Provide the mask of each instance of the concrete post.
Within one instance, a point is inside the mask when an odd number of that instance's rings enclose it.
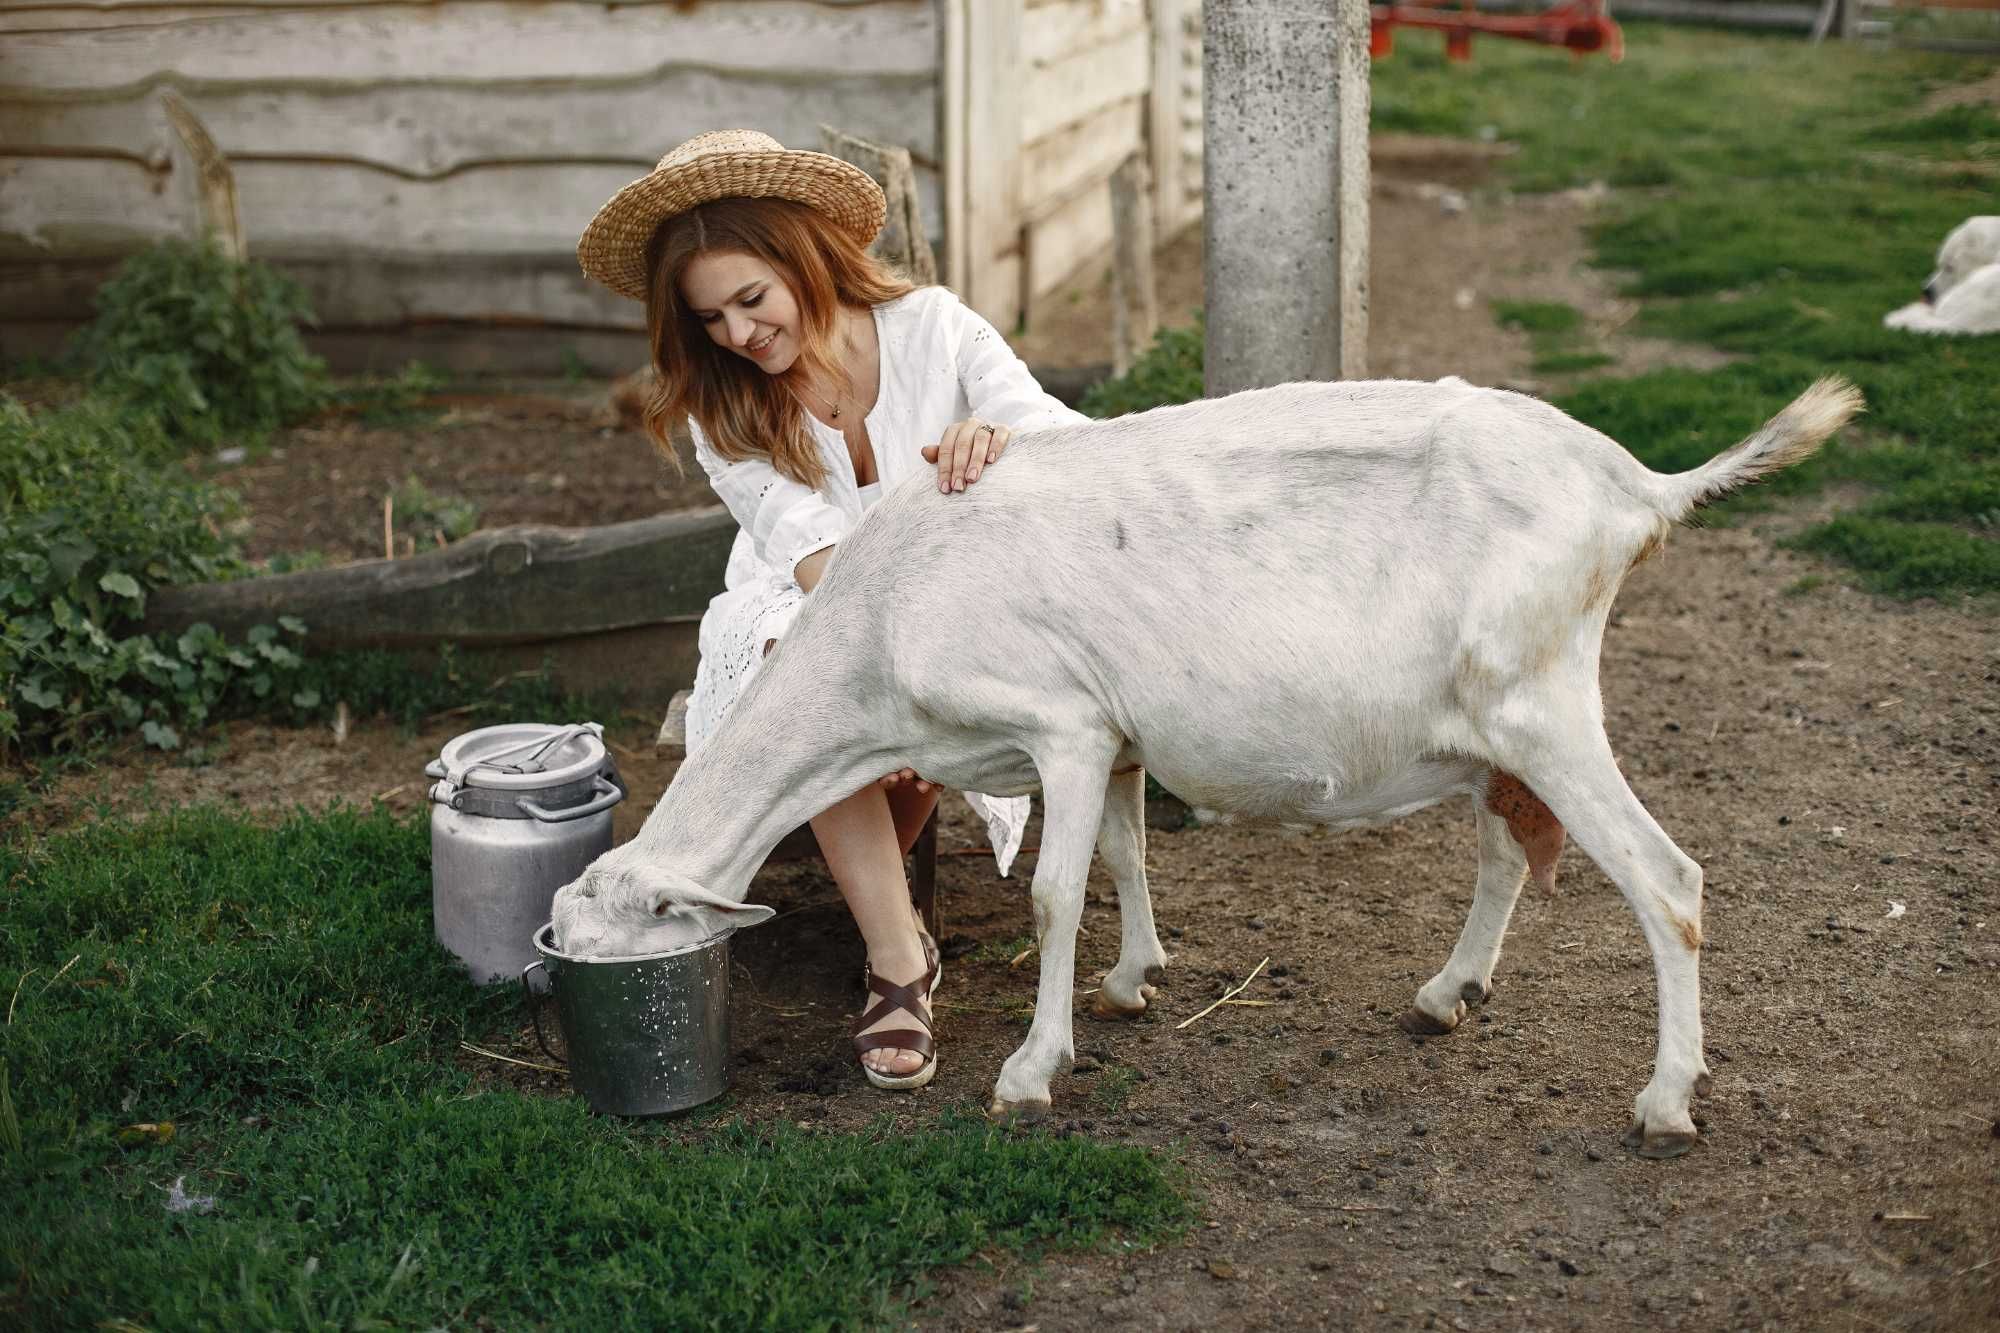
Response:
[[[1364,374],[1367,333],[1369,33],[1368,0],[1205,0],[1203,37],[1205,386],[1210,396],[1300,379],[1355,378]]]

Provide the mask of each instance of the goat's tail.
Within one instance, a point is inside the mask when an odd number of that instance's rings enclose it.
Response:
[[[1747,438],[1692,471],[1657,477],[1656,505],[1671,521],[1682,522],[1696,509],[1715,502],[1766,475],[1806,460],[1823,442],[1865,406],[1861,392],[1841,376],[1824,376]]]

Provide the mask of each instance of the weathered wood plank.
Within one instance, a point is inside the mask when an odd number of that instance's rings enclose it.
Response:
[[[650,169],[667,147],[703,131],[725,125],[763,130],[789,145],[812,146],[821,120],[909,148],[919,166],[934,166],[938,158],[935,74],[827,73],[808,84],[783,73],[674,69],[655,77],[579,81],[543,86],[420,84],[367,89],[214,87],[187,98],[224,153],[234,159],[346,161],[414,178],[433,178],[471,167],[507,161],[561,161],[621,164],[635,176]],[[169,141],[158,93],[149,89],[83,101],[0,101],[5,148],[15,152],[89,149],[125,153],[142,160]]]
[[[436,180],[412,181],[348,163],[265,162],[233,160],[243,224],[263,256],[319,252],[378,250],[411,254],[464,255],[573,254],[576,239],[600,204],[641,172],[626,164],[501,164],[472,168]],[[120,160],[0,156],[0,259],[30,259],[47,252],[83,257],[123,253],[188,229],[189,215],[161,210],[170,174]],[[919,185],[928,227],[936,225],[935,173],[922,172]]]
[[[1054,3],[1029,8],[1023,19],[1023,57],[1030,65],[1047,64],[1148,28],[1147,9],[1142,0],[1058,0]]]
[[[1114,41],[1046,64],[1027,67],[1022,78],[1020,140],[1029,144],[1107,105],[1145,94],[1151,83],[1150,35],[1142,28]]]
[[[0,49],[0,94],[8,97],[93,95],[175,76],[192,101],[218,82],[267,87],[587,79],[641,76],[687,65],[736,70],[916,74],[932,70],[938,57],[935,9],[929,0],[888,0],[836,9],[803,0],[766,0],[735,4],[603,6],[492,0],[480,4],[293,10],[124,28],[14,33]]]
[[[519,323],[531,321],[572,329],[643,331],[643,307],[582,280],[572,253],[464,257],[367,252],[286,256],[260,244],[256,255],[303,285],[322,328],[395,327],[437,323]],[[88,315],[91,295],[116,267],[116,257],[54,258],[0,262],[0,310],[13,320],[60,320]]]
[[[1043,213],[1087,184],[1103,179],[1124,159],[1144,146],[1144,97],[1132,97],[1106,107],[1025,147],[1022,166],[1024,210],[1031,216]]]
[[[1035,316],[1035,302],[1065,281],[1088,261],[1106,256],[1112,240],[1112,218],[1109,177],[1082,191],[1048,216],[1030,223],[1026,229],[1026,269],[1024,280],[1031,323]]]
[[[1022,0],[982,0],[968,9],[965,48],[966,150],[970,158],[966,171],[968,249],[965,300],[1003,331],[1014,326],[1020,314],[1019,260],[1021,178],[1019,147],[1023,139],[1024,103],[1019,55]]]
[[[142,627],[151,632],[173,632],[204,621],[230,637],[288,613],[306,621],[315,648],[400,648],[448,640],[470,647],[487,647],[598,633],[699,617],[723,583],[723,572],[737,525],[724,508],[713,507],[583,530],[523,526],[484,531],[442,550],[397,561],[386,560],[249,580],[167,590],[154,594]]]

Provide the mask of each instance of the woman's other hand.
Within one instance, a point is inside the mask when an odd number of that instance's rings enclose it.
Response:
[[[938,444],[924,447],[921,452],[924,461],[937,464],[940,492],[962,491],[978,478],[985,466],[997,461],[1011,441],[1011,428],[968,418],[947,428]]]
[[[913,769],[905,768],[899,771],[885,775],[877,781],[883,788],[892,790],[905,781],[913,782],[918,795],[927,794],[936,788],[937,784],[932,783],[917,776]]]

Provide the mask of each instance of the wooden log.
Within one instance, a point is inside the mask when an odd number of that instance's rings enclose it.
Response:
[[[737,527],[726,509],[715,506],[589,529],[520,526],[481,532],[455,545],[409,558],[155,592],[142,627],[149,632],[175,632],[204,621],[231,638],[285,614],[303,618],[315,648],[405,648],[448,641],[475,648],[541,641],[697,618],[723,584],[723,573]]]
[[[1149,168],[1145,156],[1135,153],[1118,168],[1111,181],[1114,246],[1113,277],[1113,373],[1124,375],[1154,339],[1158,325],[1153,256],[1152,192]]]
[[[695,6],[547,4],[531,0],[492,0],[477,4],[418,4],[271,10],[262,14],[125,28],[14,32],[0,51],[0,101],[65,94],[93,96],[174,79],[196,100],[217,84],[392,86],[437,82],[648,78],[679,68],[928,74],[938,59],[935,7],[929,0],[891,0],[841,7],[791,0]]]
[[[882,187],[886,200],[886,216],[882,231],[870,248],[872,253],[897,268],[911,282],[923,287],[937,283],[937,266],[923,218],[909,150],[903,147],[870,141],[842,131],[822,122],[819,126],[821,151],[862,168]]]

